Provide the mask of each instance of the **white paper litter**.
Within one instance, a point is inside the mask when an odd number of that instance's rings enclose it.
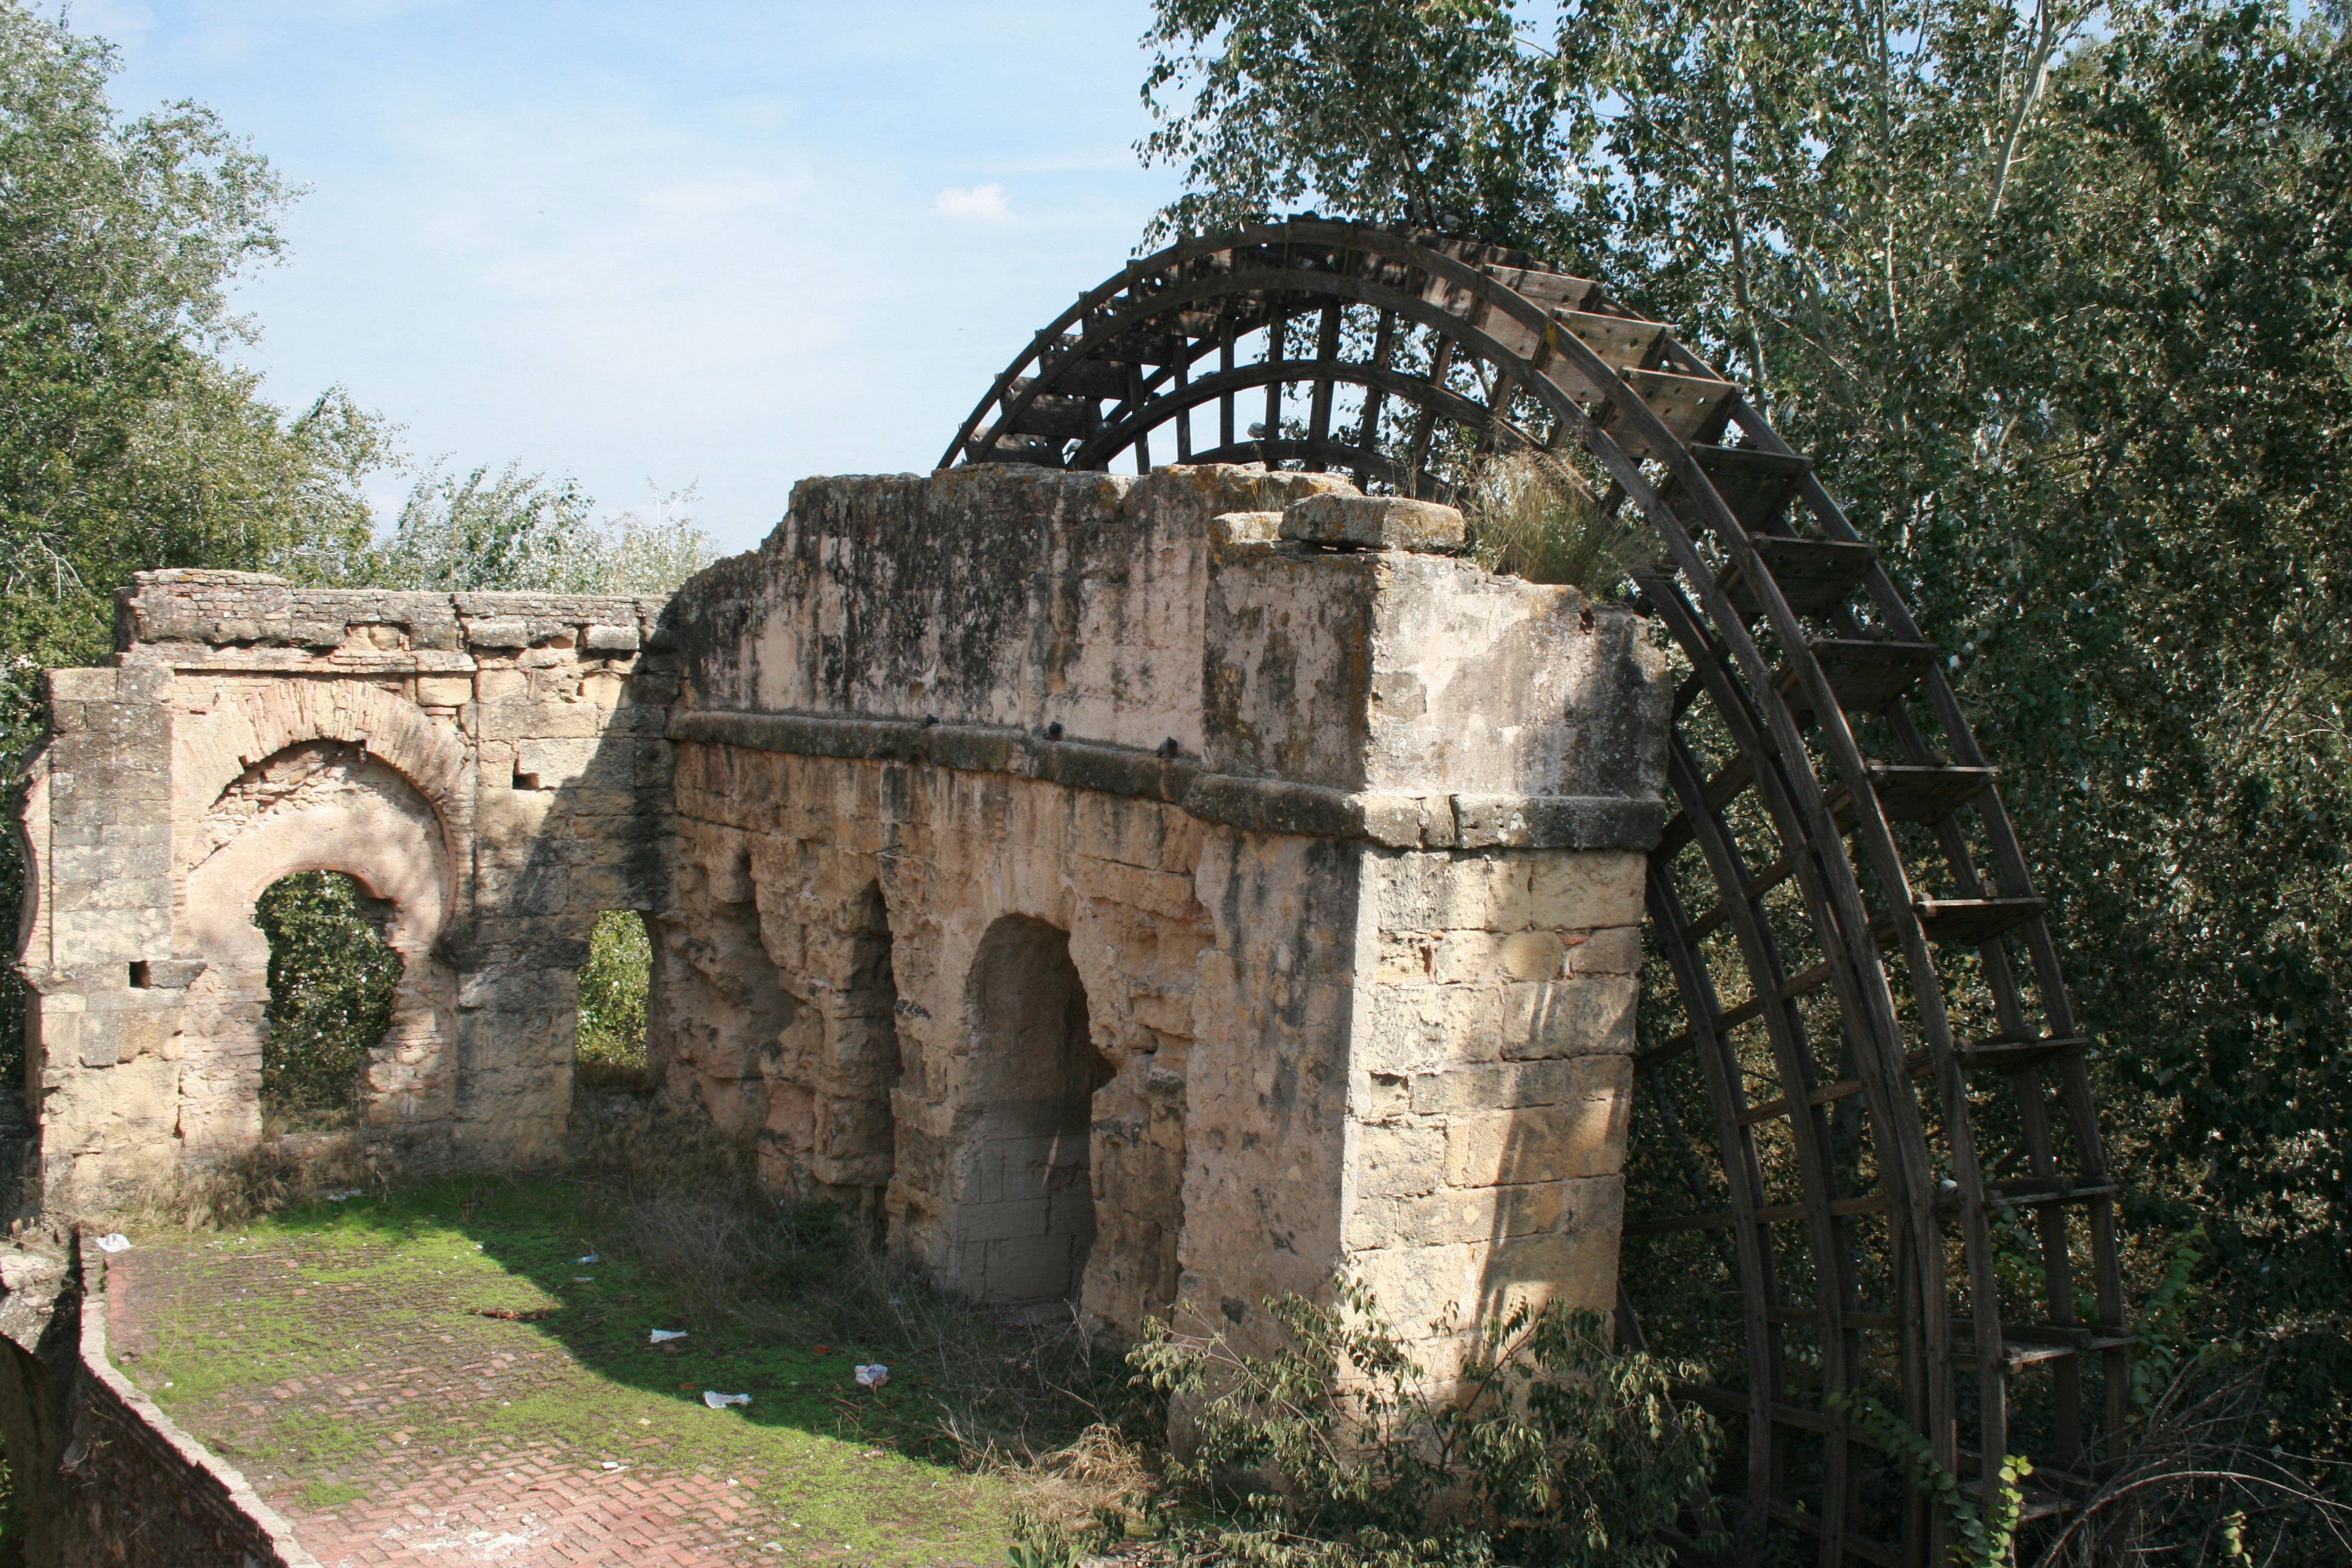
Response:
[[[888,1382],[888,1369],[887,1365],[877,1363],[857,1365],[855,1369],[855,1376],[858,1385],[877,1391]]]
[[[131,1249],[133,1244],[121,1233],[110,1233],[97,1238],[97,1244],[100,1249],[110,1254]]]
[[[706,1390],[702,1395],[703,1401],[709,1408],[719,1409],[730,1405],[746,1405],[752,1400],[750,1394],[726,1394],[712,1390]]]
[[[688,1336],[687,1331],[669,1331],[655,1329],[650,1331],[650,1342],[659,1344]]]
[[[592,1253],[575,1259],[576,1263],[582,1265],[591,1265],[599,1263],[601,1259],[600,1255]]]
[[[594,1276],[574,1275],[572,1279],[573,1282],[578,1283],[593,1282]]]

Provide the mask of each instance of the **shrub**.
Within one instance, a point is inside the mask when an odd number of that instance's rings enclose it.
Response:
[[[1470,1565],[1501,1562],[1544,1568],[1667,1568],[1679,1514],[1707,1480],[1721,1437],[1711,1416],[1676,1405],[1668,1390],[1696,1369],[1612,1346],[1607,1318],[1591,1310],[1520,1309],[1485,1325],[1478,1348],[1457,1381],[1433,1379],[1358,1285],[1342,1281],[1334,1309],[1290,1294],[1266,1302],[1291,1343],[1263,1359],[1235,1353],[1221,1331],[1195,1337],[1154,1321],[1129,1357],[1139,1382],[1170,1399],[1190,1426],[1190,1453],[1169,1463],[1170,1483],[1216,1518],[1177,1532],[1176,1561],[1227,1560],[1297,1568],[1348,1563]]]
[[[390,1024],[394,992],[404,970],[401,958],[384,942],[376,927],[379,917],[352,878],[339,872],[308,871],[283,878],[257,900],[256,922],[268,938],[270,952],[261,1089],[265,1115],[277,1123],[299,1129],[347,1125],[352,1119],[359,1074]]]
[[[650,984],[651,948],[645,919],[633,910],[601,912],[592,931],[589,958],[579,973],[577,1059],[581,1081],[592,1087],[641,1087],[646,1079],[646,1010]]]
[[[1488,570],[1542,584],[1573,585],[1593,598],[1609,596],[1624,578],[1647,541],[1647,529],[1637,521],[1633,527],[1604,513],[1577,469],[1552,455],[1530,448],[1488,457],[1478,465],[1462,498],[1474,557]]]

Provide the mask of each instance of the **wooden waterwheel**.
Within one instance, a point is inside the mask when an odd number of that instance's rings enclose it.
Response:
[[[1731,382],[1595,283],[1487,243],[1311,219],[1188,239],[1130,265],[1076,302],[1004,372],[951,443],[942,462],[1024,462],[1074,469],[1244,460],[1352,474],[1368,489],[1446,500],[1476,454],[1528,446],[1582,467],[1602,513],[1654,535],[1630,599],[1677,654],[1668,781],[1676,811],[1648,866],[1653,976],[1643,1005],[1620,1324],[1624,1338],[1706,1368],[1683,1392],[1723,1416],[1732,1438],[1717,1491],[1688,1521],[1730,1539],[1729,1562],[1925,1566],[1947,1560],[1958,1510],[1930,1497],[1928,1461],[1958,1480],[1958,1508],[1981,1508],[2004,1456],[2032,1460],[2023,1514],[2061,1514],[2086,1488],[2129,1406],[2114,1184],[2104,1160],[2084,1055],[2043,912],[1989,765],[1946,679],[1947,661],[1813,471]]]

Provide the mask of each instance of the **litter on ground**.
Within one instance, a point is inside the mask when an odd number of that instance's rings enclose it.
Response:
[[[664,1343],[687,1337],[688,1331],[669,1331],[655,1329],[650,1331],[650,1342],[656,1344]]]
[[[104,1252],[118,1253],[131,1248],[132,1243],[121,1233],[110,1233],[97,1238],[97,1244]]]
[[[712,1390],[705,1390],[702,1396],[703,1401],[709,1408],[719,1409],[730,1405],[746,1405],[752,1400],[749,1393],[736,1394],[726,1394]]]
[[[855,1369],[855,1377],[858,1384],[870,1390],[878,1390],[888,1382],[888,1367],[883,1363],[859,1364]]]
[[[576,1263],[582,1265],[592,1265],[601,1262],[600,1255],[592,1253],[575,1259]]]

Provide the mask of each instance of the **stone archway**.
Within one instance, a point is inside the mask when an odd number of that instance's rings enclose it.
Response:
[[[1087,992],[1070,955],[1068,932],[1033,918],[1008,914],[992,923],[978,945],[970,973],[968,1006],[972,1030],[966,1127],[953,1164],[953,1273],[958,1286],[984,1300],[1018,1303],[1075,1300],[1082,1285],[1097,1227],[1090,1154],[1094,1096],[1115,1074],[1092,1040]]]
[[[187,885],[188,931],[206,969],[190,988],[182,1040],[178,1131],[187,1156],[215,1159],[250,1147],[261,1136],[260,1082],[269,947],[253,915],[259,894],[285,876],[307,870],[343,871],[392,910],[383,938],[404,963],[387,1033],[372,1052],[360,1089],[360,1121],[373,1131],[447,1122],[454,1099],[454,973],[433,949],[448,919],[456,879],[440,819],[433,806],[404,774],[354,743],[315,739],[293,743],[254,763],[220,793],[199,824]]]

